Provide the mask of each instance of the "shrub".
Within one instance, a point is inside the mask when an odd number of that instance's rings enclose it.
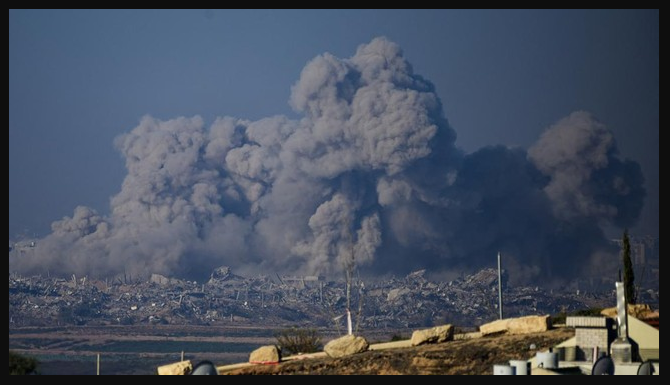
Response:
[[[38,362],[36,359],[29,357],[25,357],[11,351],[9,351],[9,375],[23,375],[36,374],[37,370]]]
[[[286,352],[290,354],[309,353],[313,353],[319,351],[322,346],[322,340],[318,332],[314,329],[298,329],[294,328],[280,331],[274,334],[278,344],[282,349],[282,353]]]

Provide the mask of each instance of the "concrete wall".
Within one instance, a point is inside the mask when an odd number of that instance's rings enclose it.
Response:
[[[605,328],[578,328],[576,331],[576,342],[578,350],[577,355],[577,359],[581,361],[593,361],[593,348],[598,347],[601,352],[608,352],[608,330]]]

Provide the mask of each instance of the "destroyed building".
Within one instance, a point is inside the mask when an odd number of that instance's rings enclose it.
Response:
[[[200,283],[152,274],[148,280],[141,281],[124,279],[102,281],[73,276],[68,280],[58,278],[9,276],[9,327],[56,325],[121,325],[144,324],[200,325],[214,324],[293,326],[306,325],[331,328],[344,327],[342,316],[346,311],[345,281],[329,281],[322,277],[305,277],[257,276],[249,278],[236,275],[226,266],[213,271],[208,282]],[[446,282],[427,279],[425,270],[415,272],[405,277],[355,282],[352,288],[351,311],[356,323],[362,328],[406,328],[448,323],[464,326],[478,325],[497,318],[497,270],[485,269],[474,274]],[[537,287],[512,287],[504,284],[505,314],[511,316],[567,312],[610,304],[613,293],[552,291]],[[642,293],[646,301],[658,304],[659,291],[647,290]]]

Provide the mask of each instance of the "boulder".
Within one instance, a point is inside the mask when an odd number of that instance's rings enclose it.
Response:
[[[499,320],[480,326],[480,331],[483,336],[500,333],[515,334],[526,334],[544,332],[551,328],[551,323],[549,315],[542,316],[531,316],[516,318]]]
[[[628,315],[640,319],[644,319],[649,318],[649,315],[653,313],[649,305],[643,304],[628,304]],[[617,318],[617,307],[608,308],[601,311],[601,315],[611,318]]]
[[[184,361],[180,362],[162,366],[157,368],[158,375],[187,375],[192,371],[193,367],[191,361]]]
[[[367,351],[369,347],[369,344],[365,338],[351,335],[349,335],[330,341],[324,348],[324,350],[329,357],[336,358],[343,357]]]
[[[448,341],[453,340],[454,331],[454,327],[451,325],[443,325],[445,326],[440,326],[429,329],[419,330],[413,332],[411,340],[411,346],[417,346],[427,344],[440,343]]]
[[[269,346],[264,346],[252,352],[250,356],[249,362],[253,364],[278,364],[281,360],[281,352],[279,348],[273,344]]]

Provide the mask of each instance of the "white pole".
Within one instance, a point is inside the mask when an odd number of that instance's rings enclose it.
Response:
[[[100,376],[100,354],[97,354],[97,361],[96,370],[97,376]]]
[[[499,300],[499,317],[502,321],[503,317],[503,309],[502,288],[502,284],[501,263],[501,255],[499,251],[497,256],[498,268],[498,278]]]
[[[349,335],[353,335],[352,321],[351,314],[349,309],[347,309],[347,317],[348,333]]]

